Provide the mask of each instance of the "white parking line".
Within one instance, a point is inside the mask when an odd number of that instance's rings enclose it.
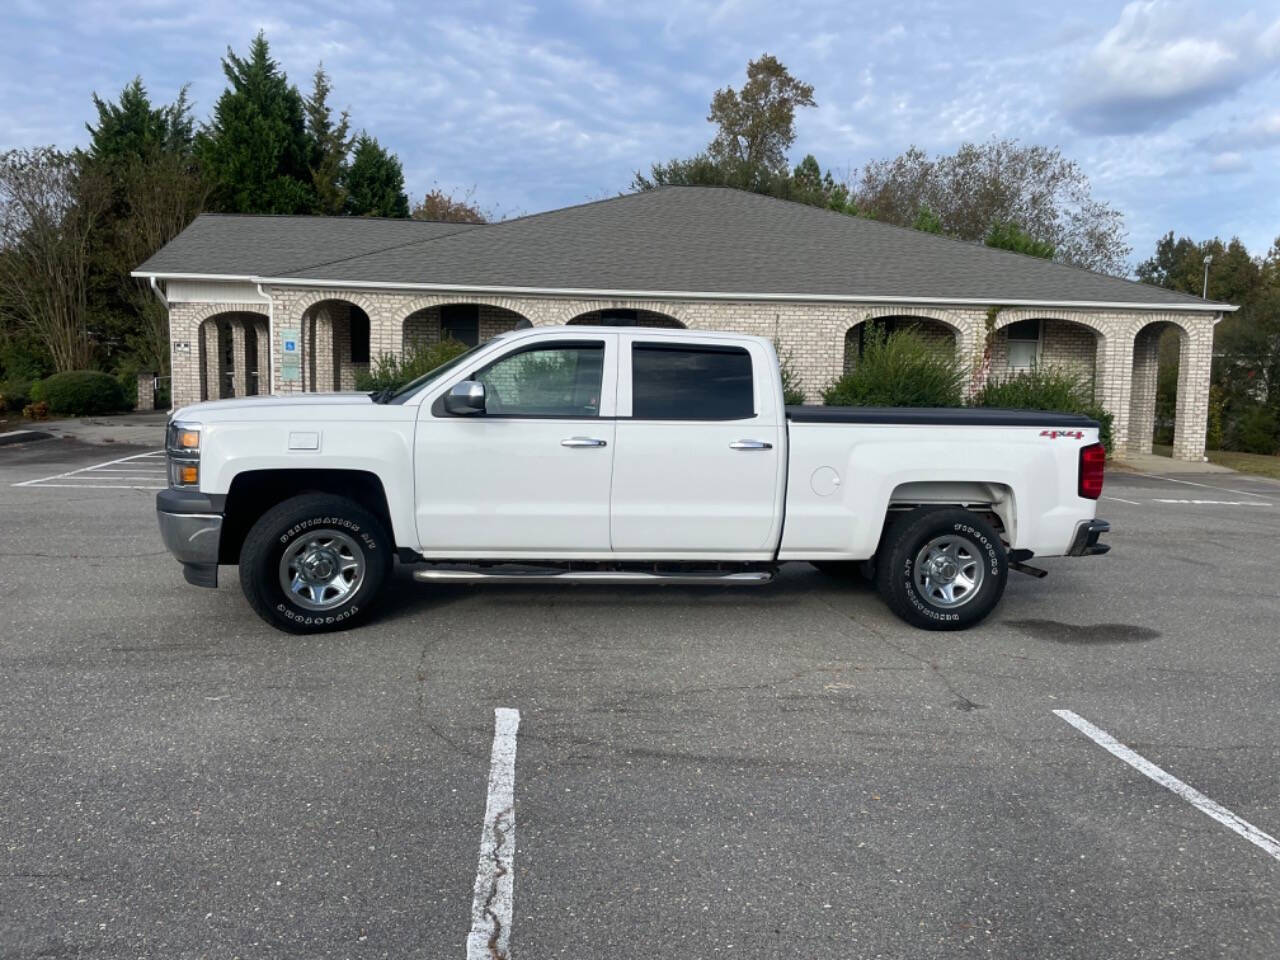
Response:
[[[500,708],[495,710],[495,733],[493,742],[485,813],[471,915],[472,920],[467,942],[467,960],[501,960],[508,959],[512,916],[513,864],[515,847],[514,782],[517,731],[520,717],[517,709]]]
[[[1260,848],[1276,859],[1280,861],[1280,842],[1271,836],[1146,759],[1115,739],[1103,730],[1069,710],[1053,710],[1054,713],[1108,751],[1154,781],[1178,795],[1197,809]]]
[[[1271,499],[1253,492],[1222,487],[1159,475],[1135,472],[1136,475],[1154,479],[1164,480],[1168,482],[1194,486],[1221,492],[1228,492],[1264,500]]]
[[[1113,496],[1103,496],[1102,499],[1113,501],[1121,502],[1132,505],[1140,505],[1139,501],[1135,501]]]
[[[1162,498],[1153,498],[1152,503],[1194,505],[1217,505],[1263,507],[1268,507],[1272,505],[1270,502],[1254,500],[1246,501],[1228,500]]]
[[[44,487],[86,489],[131,489],[156,490],[165,489],[167,485],[167,474],[162,468],[163,449],[116,459],[46,477],[14,483],[13,487]]]

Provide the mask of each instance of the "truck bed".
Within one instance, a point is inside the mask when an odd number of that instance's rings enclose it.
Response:
[[[1100,427],[1098,422],[1082,414],[1018,409],[974,408],[848,407],[833,406],[800,405],[786,407],[787,420],[799,423],[895,424],[912,425],[981,426],[1062,427],[1082,429]]]

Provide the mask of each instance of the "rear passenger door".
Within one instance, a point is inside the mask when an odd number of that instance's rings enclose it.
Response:
[[[673,336],[652,332],[621,335],[617,424],[610,511],[611,542],[614,554],[687,559],[766,559],[771,557],[780,528],[782,428],[768,353],[757,343]]]

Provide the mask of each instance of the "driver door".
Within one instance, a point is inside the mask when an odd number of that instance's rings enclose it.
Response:
[[[485,386],[485,411],[468,415],[447,413],[440,401],[421,408],[416,431],[415,456],[417,528],[424,557],[474,559],[489,558],[533,559],[607,556],[610,552],[609,499],[615,436],[614,408],[618,344],[617,334],[575,335],[570,333],[512,345],[511,349],[479,368],[464,367],[449,377],[446,390],[462,380],[475,380]]]

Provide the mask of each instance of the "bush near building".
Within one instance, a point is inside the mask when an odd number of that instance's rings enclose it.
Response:
[[[31,400],[35,403],[44,403],[53,416],[75,416],[114,413],[132,409],[133,401],[115,377],[99,371],[82,370],[55,374],[34,384],[31,389]]]
[[[1045,366],[987,382],[965,404],[964,386],[969,377],[963,365],[908,328],[886,335],[880,328],[869,329],[862,354],[854,370],[835,381],[823,394],[826,404],[839,406],[978,407],[1040,410],[1083,414],[1100,422],[1100,439],[1110,452],[1112,439],[1112,416],[1094,401],[1092,387],[1085,379],[1069,371]]]

